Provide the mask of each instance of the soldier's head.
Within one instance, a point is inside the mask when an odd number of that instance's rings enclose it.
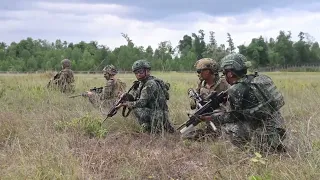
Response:
[[[110,79],[118,73],[118,72],[114,65],[110,64],[112,65],[108,65],[104,67],[103,72],[104,77],[108,80]]]
[[[216,61],[210,58],[203,58],[197,61],[196,61],[195,65],[194,65],[198,74],[198,77],[203,80],[207,80],[211,78],[213,78],[214,75],[218,75],[218,69],[219,69],[217,64]]]
[[[68,59],[63,59],[61,62],[61,64],[63,69],[67,68],[71,68],[71,61]]]
[[[243,55],[239,53],[234,53],[226,56],[221,60],[221,69],[227,80],[229,84],[233,84],[233,83],[247,74],[247,70],[251,65],[250,61],[247,61],[246,57]]]
[[[151,65],[150,64],[147,60],[145,60],[141,59],[143,60],[138,60],[133,63],[132,67],[132,71],[133,71],[135,75],[138,80],[142,80],[145,79],[150,76]]]

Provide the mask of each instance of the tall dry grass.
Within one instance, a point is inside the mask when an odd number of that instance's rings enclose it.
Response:
[[[139,127],[133,118],[122,118],[120,113],[106,121],[101,128],[99,122],[104,118],[98,110],[93,108],[86,98],[69,99],[67,95],[44,89],[49,78],[44,74],[16,75],[0,76],[0,179],[319,179],[320,173],[320,124],[319,113],[320,73],[269,73],[285,96],[286,102],[283,112],[289,133],[286,142],[289,149],[288,153],[263,157],[250,152],[243,152],[232,146],[228,141],[220,140],[213,142],[201,142],[181,141],[179,134],[160,136],[150,136],[139,132]],[[186,113],[189,107],[186,92],[189,87],[195,87],[196,74],[173,73],[155,73],[155,75],[171,83],[171,97],[169,104],[171,120],[177,125],[188,119]],[[81,92],[95,86],[102,86],[104,82],[102,75],[76,75],[76,92]],[[129,85],[135,79],[133,75],[127,74],[118,76]]]

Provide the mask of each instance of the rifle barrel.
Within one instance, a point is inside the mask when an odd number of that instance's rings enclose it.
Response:
[[[82,94],[77,95],[69,96],[69,98],[72,98],[82,96]]]

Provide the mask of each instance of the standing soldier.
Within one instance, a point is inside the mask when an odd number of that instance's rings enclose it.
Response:
[[[52,80],[50,80],[47,86],[47,88],[59,89],[62,93],[73,93],[75,88],[73,82],[74,84],[74,75],[72,70],[71,69],[71,62],[69,59],[65,59],[61,61],[62,66],[62,70],[58,73],[56,74]]]
[[[169,88],[168,83],[167,85],[161,80],[150,75],[151,66],[149,62],[145,60],[137,60],[132,64],[132,69],[138,81],[138,84],[134,83],[137,87],[133,92],[129,92],[133,97],[134,101],[125,102],[121,104],[116,108],[119,108],[125,106],[130,109],[132,109],[134,114],[142,128],[144,132],[154,133],[158,133],[166,131],[171,133],[174,132],[174,128],[171,124],[169,120],[167,100],[169,100],[169,95],[167,91]]]
[[[200,81],[196,90],[197,93],[203,101],[201,104],[205,104],[208,100],[205,98],[208,96],[213,92],[215,92],[219,93],[228,89],[229,85],[224,78],[219,77],[218,69],[219,70],[217,63],[216,62],[216,61],[210,58],[204,58],[197,61],[194,66],[195,66]],[[182,138],[191,139],[196,139],[198,140],[206,138],[214,138],[220,135],[219,129],[216,133],[213,129],[209,122],[208,122],[204,125],[200,124],[198,129],[193,131],[193,132],[183,135]],[[190,103],[191,109],[196,109],[197,105],[197,103],[195,99],[191,98]]]
[[[103,114],[104,110],[108,109],[114,102],[118,97],[121,94],[125,92],[126,88],[126,84],[119,79],[118,80],[115,76],[118,72],[114,65],[108,65],[103,69],[103,73],[105,80],[106,78],[106,85],[99,91],[87,91],[86,96],[90,97],[89,98],[89,100],[95,107],[99,107]]]

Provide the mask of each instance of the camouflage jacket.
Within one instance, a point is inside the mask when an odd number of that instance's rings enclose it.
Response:
[[[96,107],[100,107],[100,106],[107,109],[110,108],[117,99],[119,94],[124,93],[126,88],[126,84],[119,79],[118,79],[112,78],[114,79],[107,80],[106,83],[101,92],[96,92],[91,96],[89,97],[89,101]]]
[[[228,89],[230,86],[225,79],[221,77],[217,77],[216,79],[215,77],[215,82],[212,86],[208,88],[206,85],[207,83],[204,81],[199,82],[198,85],[197,92],[198,90],[199,95],[203,98],[207,97],[211,92],[217,91],[219,93]]]
[[[228,89],[230,86],[227,82],[224,77],[220,77],[218,75],[216,79],[215,77],[215,82],[212,86],[208,88],[206,85],[207,84],[204,80],[199,82],[198,85],[197,89],[196,89],[198,94],[199,94],[202,99],[204,99],[204,102],[206,102],[206,100],[205,98],[212,92],[216,91],[219,93]],[[190,105],[191,109],[196,109],[197,105],[196,103],[197,103],[195,99],[190,99]]]
[[[132,102],[128,102],[128,107],[131,108],[146,108],[154,110],[157,110],[168,111],[167,100],[164,92],[160,86],[154,79],[155,78],[151,76],[146,79],[147,80],[140,81],[138,88],[130,93],[131,94],[132,94],[135,99],[136,100]]]
[[[257,127],[261,126],[263,122],[267,121],[272,119],[276,121],[280,121],[281,117],[279,117],[279,112],[272,112],[268,106],[263,104],[265,103],[261,101],[263,99],[262,95],[255,87],[251,86],[246,83],[248,76],[245,76],[234,84],[228,89],[228,93],[229,111],[225,112],[222,116],[212,116],[214,121],[218,121],[223,124],[226,123],[230,123],[242,121],[246,121],[250,123],[253,127]]]
[[[53,79],[53,83],[50,83],[50,86],[56,86],[53,88],[57,88],[62,92],[66,93],[68,92],[72,92],[74,91],[74,87],[73,83],[75,82],[74,77],[73,71],[70,69],[67,68],[62,70],[54,77],[57,79]]]
[[[100,96],[100,100],[110,99],[117,98],[119,94],[124,93],[126,89],[126,84],[119,79],[113,78],[111,79],[106,81],[106,85],[104,87]]]

